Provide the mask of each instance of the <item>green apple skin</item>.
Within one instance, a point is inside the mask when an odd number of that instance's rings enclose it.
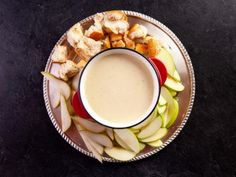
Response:
[[[140,133],[136,136],[140,139],[146,138],[154,134],[161,126],[162,125],[162,121],[160,117],[158,117],[156,118],[145,127],[141,129]]]
[[[123,161],[127,161],[130,160],[136,156],[136,153],[133,152],[119,147],[114,147],[110,148],[106,148],[104,149],[105,153],[109,155],[111,157],[117,160]]]
[[[181,82],[181,79],[179,74],[177,70],[175,70],[173,75],[173,79],[174,79],[179,82]]]
[[[174,104],[173,113],[172,117],[171,118],[166,127],[168,128],[171,127],[176,120],[178,116],[179,110],[179,104],[177,100],[175,99],[173,99]]]
[[[167,70],[167,73],[172,76],[174,76],[175,66],[173,59],[170,53],[162,46],[160,51],[157,55],[156,57],[164,64]]]
[[[147,144],[151,146],[153,147],[157,147],[155,148],[162,146],[163,144],[164,143],[160,140],[156,140],[158,141],[150,142]]]
[[[160,128],[156,133],[149,137],[144,139],[140,139],[141,142],[147,143],[156,141],[161,139],[167,134],[168,130],[167,128]]]
[[[169,76],[167,76],[167,78],[164,84],[164,85],[170,89],[175,90],[173,91],[179,92],[184,90],[184,86],[182,85],[183,84],[173,79]]]

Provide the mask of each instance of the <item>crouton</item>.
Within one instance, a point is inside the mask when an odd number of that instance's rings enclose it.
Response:
[[[76,45],[79,41],[83,35],[83,30],[80,24],[78,23],[77,23],[74,25],[68,30],[67,35],[67,40],[69,44],[73,47],[76,47]]]
[[[116,48],[117,47],[125,47],[125,43],[121,40],[117,41],[113,41],[112,43],[112,47]]]
[[[75,76],[79,71],[79,67],[72,61],[71,60],[67,60],[66,63],[61,64],[61,67],[58,72],[59,73],[59,77],[65,81],[66,81],[71,77]]]
[[[129,30],[129,32],[128,36],[132,39],[139,38],[145,38],[147,34],[147,28],[142,25],[136,24]]]
[[[126,33],[124,36],[124,41],[127,48],[134,49],[135,47],[135,42],[128,38]]]
[[[67,47],[62,45],[57,45],[59,46],[56,46],[54,51],[51,57],[52,61],[56,63],[62,63],[66,62],[66,61],[68,57],[68,51]]]
[[[103,41],[103,49],[111,48],[110,39],[109,41],[109,36],[107,36]]]
[[[102,43],[101,41],[96,41],[92,39],[85,36],[83,36],[77,44],[76,47],[75,51],[81,59],[85,60],[86,61],[87,61],[93,56],[99,52],[101,51]]]
[[[161,46],[159,42],[153,37],[150,37],[148,40],[147,44],[148,48],[147,55],[149,57],[154,57],[160,52],[160,48]]]
[[[144,55],[146,55],[148,50],[148,45],[146,44],[142,44],[138,43],[137,45],[136,43],[135,49],[136,51]]]
[[[110,33],[111,32],[115,33],[116,34],[123,34],[127,31],[129,27],[129,23],[127,21],[127,17],[122,11],[114,10],[115,11],[110,11],[105,13],[103,21],[103,26],[106,32]]]
[[[101,14],[96,14],[94,18],[94,25],[91,25],[88,30],[85,31],[85,36],[89,37],[95,40],[99,40],[103,38],[104,37],[103,28],[102,30],[102,26],[101,22],[102,24],[103,15]]]
[[[122,40],[123,36],[120,34],[110,33],[109,37],[110,35],[110,40],[111,42],[115,41]]]
[[[79,68],[83,68],[86,64],[87,62],[86,61],[81,59],[77,64],[77,65]]]

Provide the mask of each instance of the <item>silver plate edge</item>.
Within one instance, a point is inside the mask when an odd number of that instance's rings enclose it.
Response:
[[[183,45],[176,35],[167,27],[165,25],[151,17],[148,16],[137,12],[132,11],[122,10],[126,15],[131,16],[137,17],[145,20],[157,26],[170,36],[179,48],[182,53],[183,56],[186,61],[190,74],[190,79],[192,87],[191,97],[187,111],[183,120],[181,124],[176,130],[173,134],[162,146],[151,151],[145,154],[139,155],[130,160],[125,162],[128,162],[140,160],[148,157],[156,153],[161,150],[174,140],[183,128],[185,125],[190,115],[193,106],[195,95],[195,79],[194,72],[190,57],[189,57],[188,53]],[[48,86],[48,82],[44,76],[43,83],[43,92],[45,104],[47,111],[52,123],[58,132],[62,137],[68,143],[77,150],[86,155],[95,158],[92,153],[91,153],[77,145],[64,134],[61,129],[57,123],[56,119],[55,119],[49,103]],[[45,71],[49,71],[51,64],[50,59],[54,49],[53,49],[50,54],[47,61],[45,69]],[[102,157],[103,160],[109,162],[124,162],[107,157]],[[95,15],[92,15],[80,21],[79,23],[84,23],[91,20],[94,16]],[[61,41],[65,39],[66,35],[66,33],[64,33],[61,37],[56,44],[57,45],[61,43]]]

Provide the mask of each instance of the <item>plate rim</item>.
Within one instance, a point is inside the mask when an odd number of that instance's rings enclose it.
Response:
[[[147,153],[135,156],[134,158],[128,161],[121,161],[108,157],[102,157],[103,162],[104,161],[111,162],[128,162],[140,160],[148,157],[154,154],[155,154],[164,148],[174,140],[178,135],[181,131],[185,125],[189,117],[192,110],[193,105],[195,96],[195,85],[196,87],[194,71],[190,57],[188,53],[182,43],[174,33],[167,27],[163,24],[157,20],[151,17],[138,12],[125,10],[122,10],[126,15],[136,17],[146,21],[156,26],[162,30],[175,42],[183,56],[184,59],[187,65],[187,69],[189,70],[190,78],[191,92],[191,96],[185,116],[180,125],[174,132],[163,144],[163,145],[148,152]],[[54,116],[49,101],[48,86],[48,82],[44,76],[43,81],[43,93],[45,105],[50,119],[52,123],[58,132],[67,143],[80,152],[90,157],[95,158],[92,153],[84,149],[78,145],[73,142],[65,133],[63,133]],[[45,67],[45,71],[49,71],[50,68],[52,64],[51,61],[51,56],[54,50],[56,45],[60,44],[65,38],[66,36],[66,32],[65,32],[56,43],[51,51],[49,56]],[[90,16],[89,16],[78,22],[82,24],[88,21],[92,20],[95,14]],[[106,11],[102,12],[100,13],[105,13]]]

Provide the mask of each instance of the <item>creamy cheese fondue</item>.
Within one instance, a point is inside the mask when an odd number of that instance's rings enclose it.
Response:
[[[142,62],[133,56],[126,54],[111,54],[101,58],[93,63],[93,64],[87,73],[85,83],[85,92],[86,98],[90,106],[97,115],[110,122],[120,123],[131,122],[144,114],[147,110],[151,104],[153,98],[154,90],[154,86],[152,77],[150,72]]]

